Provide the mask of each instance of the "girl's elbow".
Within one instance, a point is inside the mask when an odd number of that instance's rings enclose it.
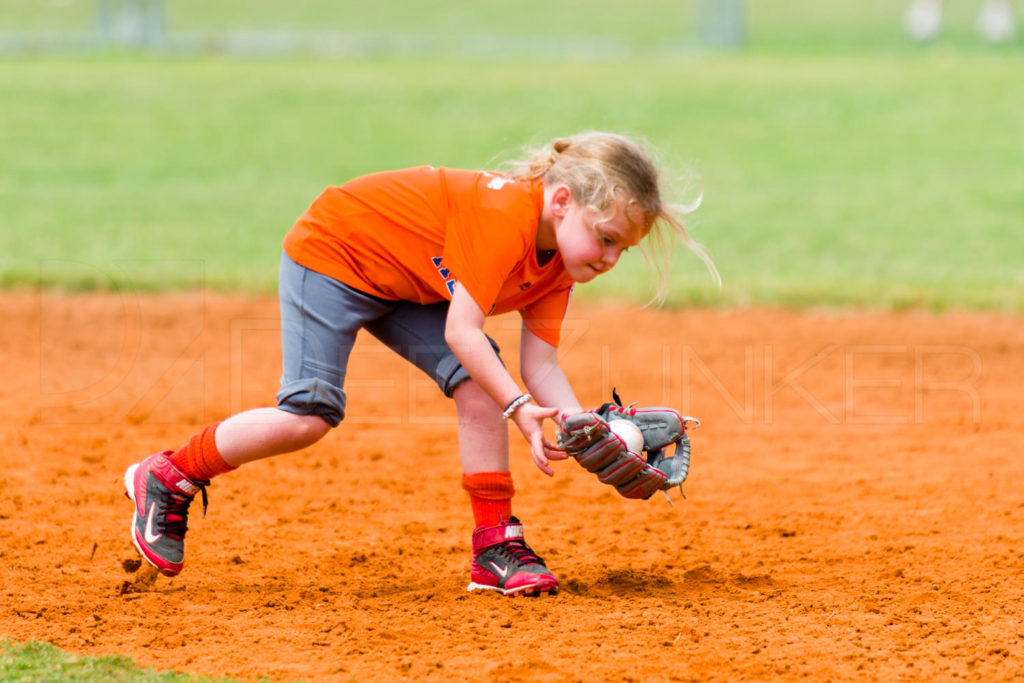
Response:
[[[465,343],[465,330],[460,326],[449,321],[445,326],[444,335],[445,342],[451,347],[455,347]]]

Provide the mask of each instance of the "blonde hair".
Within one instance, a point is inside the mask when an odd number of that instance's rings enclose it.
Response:
[[[654,267],[658,275],[658,285],[654,300],[661,304],[666,296],[672,256],[669,243],[672,233],[704,262],[717,285],[721,287],[721,277],[707,252],[689,236],[682,218],[700,205],[700,198],[688,205],[671,204],[663,202],[658,170],[647,151],[637,143],[621,135],[604,132],[585,132],[573,136],[555,139],[540,149],[531,152],[527,161],[513,162],[510,177],[531,180],[541,180],[547,185],[564,184],[570,189],[574,202],[594,213],[605,214],[622,208],[631,222],[629,209],[633,206],[640,208],[644,223],[636,227],[647,240],[641,247],[645,260]]]

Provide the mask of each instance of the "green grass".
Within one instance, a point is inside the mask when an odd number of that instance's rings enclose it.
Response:
[[[0,149],[5,150],[0,172],[0,286],[49,285],[76,288],[115,287],[274,290],[281,236],[322,187],[369,171],[419,164],[484,167],[517,155],[522,144],[582,129],[612,129],[649,138],[670,165],[699,172],[706,189],[705,205],[691,218],[692,233],[712,252],[727,284],[715,292],[696,259],[683,257],[673,275],[672,301],[720,304],[845,305],[1024,309],[1024,174],[1024,92],[1019,86],[1022,65],[1002,52],[966,53],[936,47],[908,55],[852,56],[731,55],[633,59],[620,64],[579,62],[333,61],[140,60],[127,58],[0,61]],[[632,289],[642,301],[649,293],[641,261],[627,259],[617,271],[579,293],[612,294]]]
[[[121,656],[80,657],[64,652],[53,646],[39,642],[17,643],[5,638],[0,638],[0,680],[16,683],[40,683],[50,681],[78,681],[92,683],[98,681],[113,681],[131,683],[171,683],[216,682],[227,683],[235,679],[198,677],[172,672],[159,672],[151,668],[145,669],[138,666],[129,658]]]
[[[905,4],[882,0],[762,0],[746,3],[748,42],[737,54],[701,53],[693,40],[698,0],[637,0],[625,12],[618,0],[521,0],[514,5],[457,0],[445,3],[215,0],[165,0],[168,35],[206,35],[214,53],[224,32],[284,30],[312,36],[331,31],[365,39],[364,58],[327,61],[117,55],[0,60],[0,286],[208,288],[273,291],[281,235],[321,188],[364,172],[426,163],[485,168],[515,155],[520,146],[581,129],[611,129],[647,137],[678,170],[695,169],[703,179],[707,201],[690,222],[695,236],[711,250],[726,280],[722,293],[711,288],[697,261],[684,255],[672,277],[671,301],[684,303],[1024,309],[1024,225],[1022,39],[1003,47],[986,46],[973,32],[974,3],[948,3],[942,39],[927,47],[912,44],[901,31]],[[0,5],[0,31],[89,31],[95,22],[96,0],[9,0]],[[648,277],[635,256],[579,294],[649,296]]]

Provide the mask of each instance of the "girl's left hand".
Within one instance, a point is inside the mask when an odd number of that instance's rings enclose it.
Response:
[[[517,409],[512,418],[530,445],[532,458],[539,469],[549,476],[553,476],[554,472],[549,465],[549,460],[560,460],[565,459],[569,456],[544,437],[543,430],[543,420],[554,418],[559,412],[558,408],[546,408],[528,403]]]

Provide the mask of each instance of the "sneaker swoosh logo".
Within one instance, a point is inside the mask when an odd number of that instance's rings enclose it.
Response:
[[[144,538],[146,542],[152,544],[162,538],[162,534],[153,534],[152,528],[155,511],[155,501],[151,503],[144,532]]]
[[[493,562],[489,562],[490,566],[494,568],[495,572],[501,576],[502,578],[506,578],[508,573],[508,567],[501,567]]]

